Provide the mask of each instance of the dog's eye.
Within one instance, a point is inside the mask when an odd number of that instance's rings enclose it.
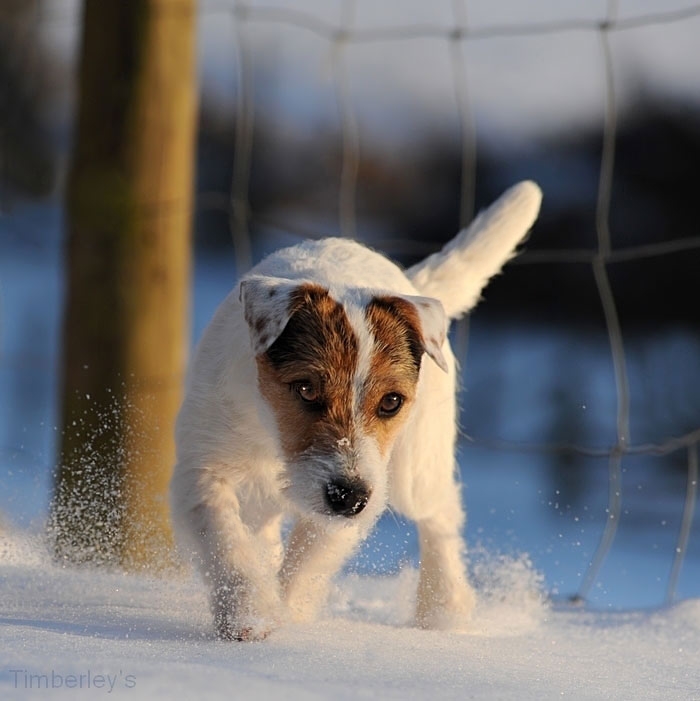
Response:
[[[301,400],[307,403],[317,403],[319,400],[319,393],[318,391],[311,382],[302,381],[302,382],[293,383],[292,388],[301,399]]]
[[[404,399],[400,394],[392,392],[384,395],[378,407],[378,415],[381,417],[391,417],[397,414],[403,403]]]

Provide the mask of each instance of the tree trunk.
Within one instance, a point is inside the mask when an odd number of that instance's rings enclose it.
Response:
[[[196,103],[195,38],[195,0],[85,0],[79,86],[78,129],[67,189],[67,293],[64,329],[61,456],[56,479],[50,526],[57,556],[66,560],[116,563],[130,567],[161,565],[168,559],[171,544],[166,489],[174,460],[173,425],[179,404],[187,349],[194,136]]]

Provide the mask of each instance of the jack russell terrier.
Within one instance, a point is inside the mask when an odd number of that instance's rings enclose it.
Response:
[[[323,604],[331,579],[388,505],[416,522],[420,546],[420,568],[415,621],[421,628],[466,629],[476,599],[465,572],[462,504],[456,472],[456,362],[446,335],[449,322],[472,310],[488,280],[502,268],[535,221],[541,201],[540,189],[529,180],[513,187],[441,250],[406,270],[356,242],[336,238],[306,242],[273,253],[247,273],[220,306],[196,350],[176,428],[177,460],[171,485],[171,504],[175,533],[184,553],[193,559],[210,587],[216,634],[226,640],[260,640],[285,621],[311,620]],[[295,521],[283,546],[281,528],[285,516]]]

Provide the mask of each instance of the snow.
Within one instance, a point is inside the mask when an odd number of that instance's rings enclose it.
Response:
[[[646,611],[596,612],[547,601],[542,589],[542,579],[525,557],[484,556],[474,570],[480,600],[471,631],[463,634],[417,630],[409,626],[417,572],[409,566],[392,576],[343,575],[338,581],[325,615],[317,624],[284,627],[263,643],[223,643],[212,638],[204,588],[196,577],[184,571],[159,578],[93,570],[62,569],[50,564],[41,544],[26,534],[6,533],[0,536],[0,699],[91,698],[115,695],[120,698],[277,699],[507,699],[602,698],[699,699],[700,600],[687,600],[675,606]]]

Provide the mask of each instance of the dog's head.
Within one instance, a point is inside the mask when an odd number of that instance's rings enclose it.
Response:
[[[341,299],[334,299],[328,290],[315,284],[254,275],[241,283],[241,299],[256,359],[260,392],[275,417],[281,447],[286,461],[286,490],[292,502],[304,513],[353,518],[362,512],[370,519],[384,509],[387,480],[387,467],[393,444],[409,415],[415,397],[423,354],[427,353],[444,371],[448,367],[441,351],[446,332],[446,319],[440,302],[429,298],[357,289],[345,290]]]

